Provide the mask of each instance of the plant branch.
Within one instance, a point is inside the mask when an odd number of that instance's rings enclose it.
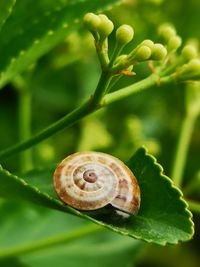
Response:
[[[165,69],[162,71],[160,71],[160,75],[161,77],[171,74],[169,73],[173,73],[180,65],[184,64],[183,58],[181,57],[180,57],[176,59],[176,62],[172,63],[167,67],[166,67],[165,63],[163,67]]]
[[[98,232],[104,230],[104,228],[93,224],[94,225],[85,226],[76,230],[51,237],[50,237],[46,239],[33,242],[29,244],[19,246],[12,248],[1,250],[0,255],[0,259],[3,259],[13,257],[32,252],[51,247],[59,244],[71,242],[75,240]]]
[[[19,90],[19,115],[19,137],[20,141],[26,140],[26,139],[30,138],[31,134],[31,94],[29,90],[26,89],[28,88],[23,88],[25,89]],[[30,169],[32,169],[32,151],[30,150],[28,150],[21,154],[20,158],[21,168],[22,171],[26,171]]]
[[[98,84],[93,97],[92,101],[94,106],[98,106],[102,98],[106,92],[107,89],[112,77],[111,78],[111,73],[110,75],[109,71],[102,71],[102,73]]]
[[[175,154],[175,158],[173,167],[172,174],[171,176],[177,186],[180,187],[182,183],[183,173],[186,160],[187,154],[189,148],[189,144],[191,139],[193,129],[196,117],[188,113],[185,118],[181,127],[180,135],[179,140]]]
[[[106,70],[109,64],[108,49],[108,41],[106,38],[103,42],[99,43],[95,43],[96,49],[100,64],[101,64],[101,67],[102,71]]]
[[[63,129],[67,127],[69,127],[82,118],[91,113],[96,109],[91,105],[91,99],[89,99],[89,100],[76,109],[71,112],[56,122],[52,124],[34,136],[33,136],[29,139],[28,139],[0,152],[0,159],[2,160],[16,153],[20,152],[29,148],[58,132]]]
[[[171,76],[164,77],[158,80],[158,76],[152,73],[152,75],[143,80],[138,82],[133,85],[124,88],[115,92],[107,94],[101,101],[97,106],[97,104],[101,94],[102,93],[100,89],[96,91],[95,105],[93,101],[95,97],[91,98],[82,105],[56,122],[52,124],[36,135],[25,141],[17,144],[7,149],[0,152],[0,161],[14,154],[27,149],[33,146],[63,129],[71,126],[79,120],[88,115],[101,108],[114,102],[129,96],[135,93],[145,90],[154,86],[160,85],[173,82],[173,80]],[[105,83],[104,88],[108,85]]]
[[[132,85],[111,93],[107,94],[102,100],[102,105],[108,105],[112,103],[130,96],[133,94],[143,91],[152,87],[153,86],[163,85],[169,83],[173,81],[172,77],[170,76],[164,77],[160,79],[158,75],[153,74],[148,77]]]

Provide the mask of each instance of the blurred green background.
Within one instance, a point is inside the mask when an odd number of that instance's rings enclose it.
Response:
[[[144,144],[163,166],[166,174],[170,176],[176,146],[184,113],[184,100],[185,84],[181,84],[162,88],[154,88],[128,98],[114,104],[85,118],[74,126],[55,135],[31,149],[33,168],[46,168],[53,163],[57,163],[66,156],[76,151],[93,150],[107,152],[127,161],[138,147]],[[32,69],[23,74],[32,95],[32,120],[31,127],[32,135],[63,116],[77,106],[93,92],[97,83],[100,71],[92,39],[89,33],[81,26],[79,30],[70,34],[66,40],[40,59]],[[64,244],[29,254],[0,263],[0,266],[86,266],[129,266],[198,267],[200,262],[199,251],[200,234],[199,216],[195,215],[196,232],[193,240],[187,243],[174,246],[161,247],[144,243],[106,231],[73,243],[69,245]],[[143,39],[157,40],[157,27],[164,22],[171,22],[176,28],[184,43],[191,38],[200,39],[199,27],[200,23],[200,0],[185,1],[181,0],[127,0],[120,6],[113,9],[106,13],[113,21],[116,27],[124,23],[132,25],[135,31],[134,41],[126,48],[129,50]],[[0,201],[0,248],[20,243],[20,240],[31,242],[50,235],[51,231],[58,232],[67,231],[86,223],[78,218],[22,203],[9,203]],[[16,87],[18,82],[13,82],[0,91],[0,149],[3,149],[19,141],[19,91]],[[193,179],[200,171],[200,158],[199,154],[200,146],[200,118],[196,124],[193,134],[184,175],[184,184]],[[140,80],[149,74],[146,64],[142,64],[135,69],[137,75],[132,78],[123,78],[114,90],[125,85]],[[7,159],[3,166],[11,171],[17,173],[24,170],[19,156]],[[114,45],[114,36],[111,35],[110,46]],[[200,199],[198,190],[195,197]],[[56,231],[55,225],[60,225]]]

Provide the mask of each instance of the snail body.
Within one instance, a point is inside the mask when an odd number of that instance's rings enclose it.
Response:
[[[140,190],[136,178],[128,167],[120,160],[110,155],[99,152],[77,152],[77,153],[70,155],[61,162],[56,169],[54,175],[54,188],[61,200],[67,204],[79,210],[83,210],[88,211],[100,209],[110,204],[118,211],[127,214],[136,214],[140,205]]]

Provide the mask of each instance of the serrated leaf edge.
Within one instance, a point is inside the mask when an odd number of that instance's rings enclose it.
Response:
[[[21,48],[15,56],[11,56],[7,63],[1,71],[0,69],[0,88],[1,88],[6,85],[6,83],[13,79],[6,75],[10,68],[13,68],[14,64],[17,64],[21,57],[30,52],[33,47],[46,37],[50,37],[54,35],[55,30],[49,29],[39,38],[35,37],[34,41],[29,46],[25,48]],[[49,16],[54,12],[59,12],[63,10],[61,9],[68,7],[68,5],[73,6],[77,5],[78,3],[82,3],[86,2],[85,0],[81,0],[79,1],[70,3],[70,4],[59,7],[59,6],[50,12],[46,11],[41,16],[40,14],[40,19],[43,17]],[[122,0],[116,0],[119,1],[113,4],[106,4],[105,8],[102,9],[100,8],[97,9],[96,12],[97,13],[110,10],[114,7],[118,6],[121,4]],[[66,23],[62,23],[62,25],[58,26],[56,31],[57,31],[68,28],[70,26]],[[69,24],[77,24],[80,22],[80,18],[75,17],[71,23]],[[39,18],[37,21],[33,21],[33,24],[39,22]],[[35,60],[37,60],[43,55],[41,55]],[[21,32],[19,32],[19,35],[21,35]],[[49,50],[45,52],[48,53]]]
[[[119,233],[125,236],[129,236],[138,240],[142,240],[148,243],[156,243],[160,245],[173,244],[177,244],[181,241],[187,241],[185,240],[177,240],[173,242],[163,241],[164,242],[158,241],[156,242],[152,239],[147,239],[142,237],[135,234],[129,233],[128,231],[124,231],[121,229],[104,223],[93,218],[66,205],[59,200],[57,199],[52,198],[51,196],[46,193],[42,193],[36,186],[29,185],[24,179],[20,178],[17,176],[10,173],[9,171],[5,170],[1,167],[0,170],[13,179],[17,180],[22,186],[26,186],[27,187],[33,192],[40,195],[41,196],[47,200],[51,202],[51,204],[55,204],[57,208],[54,208],[58,210],[64,211],[82,218],[86,219],[106,228],[111,230],[117,233]],[[160,176],[164,178],[165,181],[167,181],[170,188],[174,190],[183,205],[184,210],[187,215],[191,225],[191,235],[190,237],[191,239],[194,233],[194,224],[192,220],[193,214],[189,211],[187,202],[183,199],[183,195],[180,189],[177,188],[169,177],[163,174],[163,170],[162,166],[158,163],[155,157],[148,153],[146,147],[141,148],[144,152],[146,157],[148,157],[153,163],[156,166]]]
[[[190,228],[191,232],[190,239],[193,237],[194,233],[194,223],[192,219],[193,218],[193,214],[190,212],[188,203],[184,200],[182,191],[177,187],[176,186],[170,178],[166,175],[164,173],[163,167],[159,164],[157,160],[153,155],[149,154],[147,148],[144,146],[143,146],[137,150],[136,153],[137,153],[139,149],[143,151],[146,157],[148,157],[157,168],[157,169],[159,173],[160,177],[164,178],[163,180],[167,181],[170,187],[178,197],[183,207],[185,212],[188,216],[189,221],[191,226]],[[177,244],[181,242],[179,241],[188,241],[186,240],[177,240],[177,241],[172,243],[168,242],[163,242],[162,246],[163,245],[170,244]],[[149,242],[146,240],[145,240],[145,241]]]

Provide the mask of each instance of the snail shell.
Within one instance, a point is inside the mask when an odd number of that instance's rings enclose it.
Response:
[[[136,214],[140,205],[140,190],[136,178],[128,167],[118,159],[105,153],[95,152],[78,152],[67,157],[59,164],[54,174],[54,186],[57,193],[61,200],[71,206],[79,210],[86,210],[84,211],[96,210],[110,204],[118,210],[127,214]]]

